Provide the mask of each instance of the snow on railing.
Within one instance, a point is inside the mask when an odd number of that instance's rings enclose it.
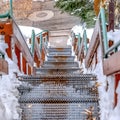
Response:
[[[79,39],[79,35],[76,35],[72,36],[73,40],[74,50],[76,54],[77,55],[79,60],[83,60],[84,58],[86,59],[87,57],[86,63],[87,64],[86,67],[89,67],[89,65],[92,63],[88,61],[92,61],[93,56],[98,46],[100,40],[102,44],[101,44],[102,46],[103,58],[108,58],[106,57],[110,56],[111,51],[114,51],[114,53],[118,51],[118,47],[120,46],[120,41],[119,41],[115,44],[111,46],[109,46],[109,42],[107,36],[107,30],[105,16],[105,12],[103,7],[101,7],[100,12],[98,16],[92,37],[92,39],[90,41],[89,46],[88,43],[86,32],[86,30],[84,27],[84,32],[82,31],[84,33],[80,33],[81,36],[83,34],[82,40],[80,40],[80,43],[78,39]],[[96,45],[95,46],[95,41],[98,44]],[[87,62],[89,62],[89,64],[88,66]],[[78,40],[75,40],[76,38]]]

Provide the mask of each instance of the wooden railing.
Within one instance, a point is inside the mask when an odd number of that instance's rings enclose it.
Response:
[[[86,55],[88,50],[88,45],[87,47],[88,41],[85,27],[82,31],[83,32],[83,36],[81,38],[82,33],[77,34],[79,35],[73,35],[75,36],[71,38],[73,38],[72,42],[73,41],[74,50],[76,55],[77,55],[78,60],[82,61]]]
[[[80,60],[82,62],[84,58],[84,39],[82,39],[79,47],[78,56],[78,60]]]
[[[89,68],[91,64],[95,53],[98,47],[99,43],[99,20],[97,20],[96,23],[92,36],[91,41],[89,45],[89,46],[85,59],[85,67],[88,68]]]
[[[40,32],[40,34],[35,35],[35,33],[36,32],[32,31],[31,44],[31,51],[29,48],[24,37],[21,32],[18,26],[13,18],[10,19],[5,22],[4,21],[4,25],[1,21],[0,24],[0,25],[4,27],[2,28],[0,31],[1,34],[5,36],[5,41],[8,45],[7,52],[9,58],[13,59],[12,56],[12,52],[13,50],[16,54],[18,61],[18,63],[17,63],[20,70],[26,74],[32,74],[33,72],[34,65],[36,64],[35,68],[36,67],[40,67],[44,61],[45,59],[46,50],[45,50],[48,40],[48,31],[44,31]],[[10,25],[10,29],[7,29],[9,27],[6,27],[6,24],[7,24],[8,26],[8,22]],[[5,29],[2,29],[4,28],[7,28]],[[13,32],[10,32],[11,31]]]
[[[40,39],[40,51],[46,46],[48,45],[49,37],[49,31],[48,30],[44,30],[40,32],[41,33],[36,34],[36,37]]]
[[[27,61],[30,65],[33,65],[34,60],[33,62],[33,57],[31,51],[30,51],[25,39],[24,38],[24,37],[21,32],[20,29],[16,23],[14,19],[12,19],[13,29],[13,33],[12,37],[14,41],[14,42],[19,49],[22,53]]]
[[[34,31],[32,31],[31,44],[31,51],[29,48],[24,37],[21,32],[13,17],[12,8],[12,0],[10,0],[10,9],[7,13],[0,15],[0,18],[6,18],[6,21],[0,21],[0,34],[3,35],[4,35],[5,41],[8,45],[8,49],[7,47],[6,51],[9,58],[13,59],[13,55],[12,52],[14,51],[17,57],[18,63],[17,63],[20,70],[21,71],[25,73],[23,74],[33,74],[34,65],[36,64],[35,68],[36,67],[40,67],[40,65],[44,62],[45,58],[45,50],[48,40],[48,32],[49,31],[45,30],[36,35]]]
[[[48,30],[44,30],[39,33],[35,35],[35,34],[34,30],[32,33],[31,42],[31,51],[34,57],[35,62],[36,60],[37,66],[37,67],[41,67],[39,66],[42,65],[45,59],[46,49],[46,47],[48,43]]]
[[[120,55],[120,51],[118,51],[118,47],[120,46],[120,41],[119,41],[115,44],[111,46],[109,46],[109,41],[107,37],[107,30],[105,16],[104,8],[101,8],[100,12],[98,16],[98,18],[96,22],[93,34],[89,44],[89,48],[88,49],[87,42],[87,38],[86,38],[87,36],[84,37],[83,35],[82,40],[80,43],[79,48],[80,49],[76,52],[78,52],[77,57],[78,55],[78,60],[83,61],[84,58],[85,60],[85,67],[88,68],[89,68],[93,60],[95,54],[96,54],[98,46],[100,45],[101,47],[102,52],[102,56],[103,56],[101,60],[103,61],[103,71],[105,75],[108,75],[113,74],[120,71],[120,61],[119,63]],[[77,39],[77,37],[74,38]],[[78,45],[77,46],[78,48]]]

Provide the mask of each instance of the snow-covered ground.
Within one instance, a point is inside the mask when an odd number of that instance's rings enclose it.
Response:
[[[19,26],[20,29],[25,38],[27,39],[31,37],[32,31],[33,29],[35,32],[35,34],[37,34],[41,32],[42,30],[38,28],[27,26]]]
[[[115,80],[114,75],[108,76],[103,75],[102,62],[102,56],[100,44],[97,50],[97,66],[95,63],[95,59],[93,59],[93,61],[92,66],[88,69],[86,69],[84,65],[84,60],[82,64],[82,65],[84,73],[92,73],[96,75],[97,75],[98,82],[102,85],[98,87],[99,92],[100,102],[99,101],[100,105],[100,110],[101,108],[100,114],[101,112],[100,116],[101,120],[120,120],[120,81],[116,91],[118,95],[118,102],[116,107],[114,109],[114,100]],[[115,43],[119,41],[120,39],[120,30],[115,30],[115,32],[111,31],[107,33],[108,39],[109,40],[113,40],[114,42]],[[80,26],[75,26],[72,30],[77,34],[82,32],[82,27]],[[89,29],[88,31],[87,29],[87,35],[90,40],[93,32],[93,29]]]
[[[2,41],[1,43],[0,41],[0,51],[1,49],[4,54],[5,54],[5,58],[8,63],[9,73],[8,75],[4,75],[1,77],[0,78],[0,120],[19,120],[21,111],[18,103],[19,92],[18,92],[17,88],[20,84],[20,83],[16,77],[15,73],[16,73],[20,74],[20,70],[19,72],[17,65],[10,59],[8,57],[5,51],[6,47],[7,49],[7,44]]]
[[[0,50],[4,55],[5,53],[5,59],[8,63],[9,73],[8,75],[4,75],[1,77],[0,78],[0,120],[21,120],[20,115],[21,117],[21,111],[20,106],[18,102],[19,94],[17,87],[18,89],[18,87],[21,83],[19,82],[17,77],[16,76],[16,72],[19,75],[23,74],[19,71],[17,64],[17,61],[15,53],[13,51],[13,61],[10,59],[8,57],[5,51],[6,48],[8,47],[6,43],[2,40],[3,38],[3,36],[0,36]],[[31,37],[31,34],[32,30],[35,30],[36,35],[37,34],[41,32],[41,29],[30,27],[28,27],[20,26],[20,28],[23,34],[26,39]]]

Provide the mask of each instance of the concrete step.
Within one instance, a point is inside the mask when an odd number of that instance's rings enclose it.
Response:
[[[70,51],[71,53],[72,49],[71,47],[59,48],[50,47],[46,50],[48,50],[48,52],[69,52]]]
[[[50,31],[49,34],[50,37],[61,36],[69,36],[70,34],[70,30],[61,30],[57,31]]]
[[[52,52],[48,52],[48,55],[53,55],[51,56],[56,55],[56,56],[61,55],[72,55],[72,52],[70,51],[65,51],[67,52],[61,51],[57,51],[59,52],[53,51]]]
[[[79,67],[79,66],[78,62],[69,62],[71,61],[64,62],[66,61],[59,62],[53,61],[55,62],[49,61],[45,61],[43,65],[41,66],[44,67],[57,67],[55,68],[61,67],[59,68],[63,67],[64,69],[64,67],[68,68],[73,67]]]
[[[51,47],[53,48],[48,48],[47,50],[49,55],[71,55],[72,51],[70,47],[60,48],[55,48]]]
[[[60,61],[67,61],[65,62],[70,61],[74,61],[75,57],[76,56],[64,55],[58,55],[60,56],[53,55],[55,56],[49,55],[51,56],[47,56],[47,60],[50,61],[57,61],[55,62]]]

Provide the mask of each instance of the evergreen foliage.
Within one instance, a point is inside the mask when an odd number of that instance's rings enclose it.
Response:
[[[60,8],[62,12],[67,12],[72,15],[74,15],[80,17],[82,24],[84,21],[87,25],[89,27],[93,25],[95,21],[92,19],[96,16],[95,15],[93,8],[93,0],[57,0],[55,6],[56,7]]]

